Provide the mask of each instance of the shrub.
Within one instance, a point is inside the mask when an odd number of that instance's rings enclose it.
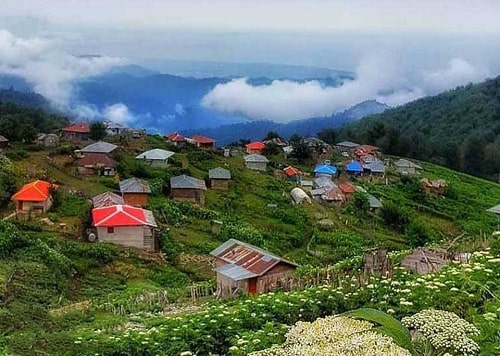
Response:
[[[386,225],[398,231],[403,232],[405,229],[409,222],[409,216],[408,212],[404,210],[397,205],[390,202],[386,202],[382,208],[380,208],[380,213],[382,218]]]
[[[5,154],[9,159],[18,161],[21,160],[28,158],[29,154],[26,150],[22,149],[10,149],[12,150],[8,150]]]
[[[412,247],[421,247],[426,245],[432,238],[432,233],[428,227],[422,222],[418,220],[414,220],[407,225],[405,229],[405,236],[409,245]]]

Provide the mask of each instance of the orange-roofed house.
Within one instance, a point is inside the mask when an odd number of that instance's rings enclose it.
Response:
[[[186,144],[187,140],[186,138],[177,132],[173,132],[173,133],[166,135],[165,137],[167,141],[176,146],[180,147]]]
[[[90,128],[89,124],[85,123],[79,123],[63,128],[62,131],[61,138],[70,141],[77,142],[81,141],[85,141],[89,139]]]
[[[246,144],[246,152],[249,154],[260,154],[262,151],[266,146],[264,143],[260,142],[250,142],[252,143]]]
[[[153,215],[151,211],[136,207],[125,205],[112,205],[92,209],[92,224],[96,231],[98,240],[102,242],[109,242],[126,246],[135,247],[152,251],[156,251],[159,247],[156,232],[156,223]]]
[[[298,181],[300,177],[301,174],[302,176],[302,172],[295,168],[291,166],[288,166],[284,168],[283,171],[287,177],[287,178],[291,180]]]
[[[216,140],[213,139],[205,136],[199,135],[194,135],[191,137],[191,141],[197,146],[201,148],[208,148],[210,149],[215,147]]]
[[[16,213],[20,214],[39,213],[44,213],[48,211],[52,205],[51,189],[57,189],[57,185],[52,184],[48,182],[39,180],[23,185],[10,199],[16,203]]]
[[[348,182],[345,182],[338,185],[338,186],[341,191],[345,196],[347,199],[356,191],[356,187],[352,184]]]

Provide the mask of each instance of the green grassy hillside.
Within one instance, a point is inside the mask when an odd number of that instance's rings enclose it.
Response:
[[[225,158],[218,154],[189,148],[176,153],[168,169],[152,169],[133,159],[137,152],[150,147],[168,147],[157,137],[149,137],[147,142],[125,144],[119,156],[121,178],[136,176],[146,178],[154,188],[150,206],[163,232],[163,256],[103,243],[93,244],[83,241],[83,225],[88,218],[88,198],[103,191],[117,189],[117,182],[111,178],[91,178],[83,180],[75,176],[75,170],[68,155],[38,151],[13,161],[19,185],[30,179],[46,177],[53,179],[61,187],[55,208],[47,215],[56,225],[45,225],[37,221],[0,223],[0,347],[13,354],[44,354],[82,352],[79,335],[88,335],[100,330],[119,332],[128,328],[145,328],[142,313],[157,313],[148,326],[162,319],[163,308],[181,297],[190,284],[209,291],[214,277],[208,253],[228,238],[236,238],[259,246],[304,265],[326,266],[360,254],[369,247],[383,246],[396,250],[423,243],[440,243],[454,241],[470,248],[482,242],[481,235],[490,235],[496,228],[496,217],[485,209],[500,203],[500,187],[494,183],[462,174],[430,163],[422,163],[424,170],[418,178],[403,178],[391,173],[387,182],[362,178],[351,179],[355,184],[363,187],[389,207],[387,214],[370,211],[352,201],[342,208],[322,205],[316,202],[310,205],[293,205],[288,193],[295,186],[293,182],[277,178],[272,168],[267,172],[256,172],[245,169],[242,157]],[[229,191],[207,190],[206,204],[203,208],[173,201],[165,195],[165,186],[171,176],[184,173],[202,179],[206,178],[208,169],[219,166],[229,168],[233,177]],[[431,197],[423,193],[418,179],[423,177],[445,179],[449,185],[443,197]],[[335,225],[327,231],[318,227],[318,217],[331,219]],[[219,236],[211,232],[211,223],[214,219],[224,222]],[[394,225],[388,214],[392,212],[401,222]],[[306,172],[312,172],[312,164],[299,167]],[[283,159],[276,155],[271,161],[278,163]],[[3,212],[7,214],[12,207],[3,206]],[[312,254],[307,251],[308,244],[310,250],[321,252]]]

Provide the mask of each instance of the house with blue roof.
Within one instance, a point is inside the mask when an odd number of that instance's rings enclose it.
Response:
[[[322,165],[317,165],[314,170],[315,176],[316,178],[321,177],[328,177],[332,180],[333,176],[337,174],[337,168],[334,166],[326,164],[320,164]]]
[[[361,175],[363,172],[363,167],[360,162],[352,160],[348,163],[347,163],[345,167],[345,171],[349,174],[354,175]]]

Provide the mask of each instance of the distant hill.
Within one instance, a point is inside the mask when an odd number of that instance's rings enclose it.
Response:
[[[220,127],[204,129],[203,133],[218,140],[218,146],[222,146],[240,139],[261,140],[270,131],[276,131],[281,137],[288,138],[294,134],[305,136],[315,136],[321,131],[328,128],[337,127],[369,115],[383,112],[388,106],[373,100],[369,100],[356,105],[351,108],[339,113],[336,113],[328,117],[293,121],[285,124],[268,121],[253,121],[228,125],[224,125]],[[182,132],[188,135],[200,132],[195,130],[187,130]]]
[[[155,69],[160,72],[186,77],[202,78],[215,77],[225,78],[244,77],[254,78],[257,77],[265,77],[271,79],[280,79],[301,80],[314,78],[323,79],[331,78],[354,79],[354,73],[349,71],[318,67],[297,65],[274,64],[268,63],[237,63],[205,61],[170,60],[147,60],[143,61],[145,66]]]
[[[432,97],[427,97],[361,120],[342,127],[337,134],[337,138],[364,142],[380,146],[386,153],[410,157],[437,163],[475,175],[497,180],[500,173],[500,77],[479,84],[460,87]]]
[[[39,94],[32,92],[23,92],[15,90],[11,88],[9,89],[0,89],[0,102],[7,103],[9,102],[25,108],[50,110],[50,103],[46,98]]]

